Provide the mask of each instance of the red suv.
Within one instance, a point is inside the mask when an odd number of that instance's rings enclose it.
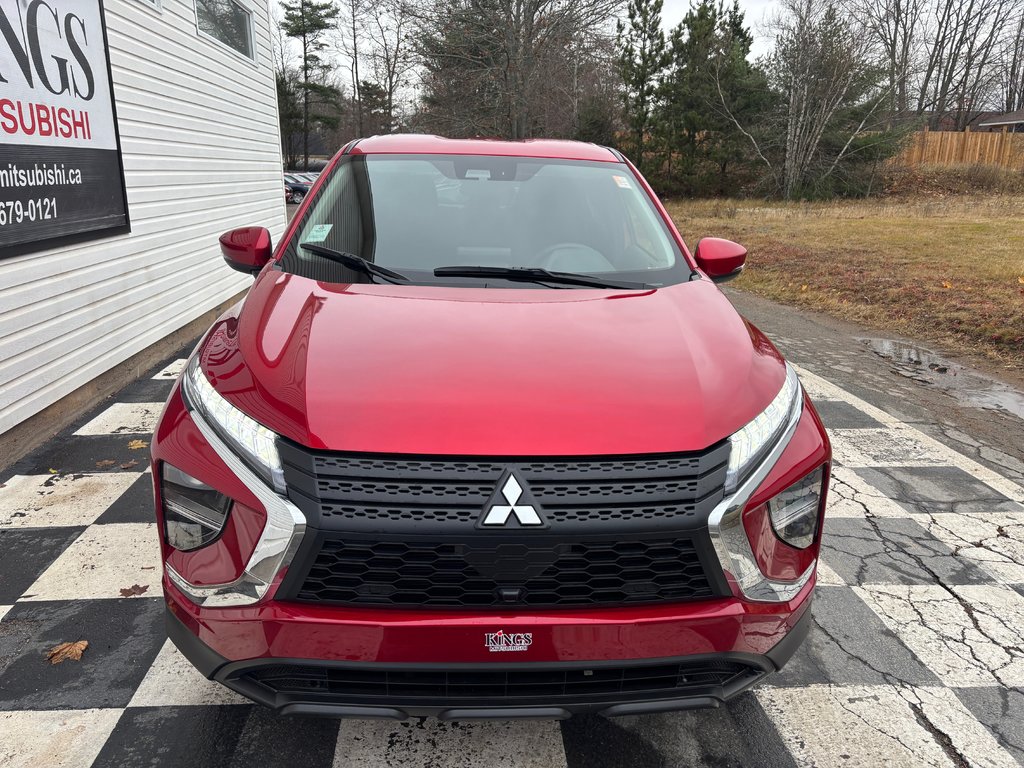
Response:
[[[629,161],[613,149],[561,141],[510,142],[390,136],[354,141],[332,159],[274,252],[266,228],[236,229],[220,238],[229,265],[257,276],[245,300],[218,320],[198,345],[160,418],[152,448],[169,636],[204,675],[282,712],[364,717],[563,717],[582,711],[616,715],[715,706],[783,666],[807,634],[831,455],[828,438],[794,371],[764,335],[738,315],[716,284],[741,272],[746,253],[733,242],[705,238],[691,255],[654,193]]]

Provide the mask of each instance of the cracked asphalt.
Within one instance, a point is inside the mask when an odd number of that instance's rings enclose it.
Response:
[[[161,620],[159,565],[145,452],[134,441],[145,441],[181,363],[180,355],[167,361],[0,476],[0,766],[458,766],[469,765],[598,768],[617,766],[1014,766],[1024,763],[1024,421],[1010,412],[975,407],[898,362],[878,356],[862,339],[879,334],[731,291],[737,307],[775,340],[798,369],[832,436],[836,459],[810,636],[784,671],[720,709],[616,719],[583,717],[563,722],[445,723],[429,720],[402,723],[279,718],[202,679],[165,640]],[[81,661],[52,666],[42,658],[54,644],[76,638],[90,641]],[[135,584],[146,588],[140,596],[123,598],[118,591]]]

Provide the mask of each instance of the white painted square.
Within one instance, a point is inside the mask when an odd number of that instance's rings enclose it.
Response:
[[[822,586],[845,586],[845,582],[840,575],[831,568],[823,559],[819,559],[817,566],[816,583]]]
[[[73,434],[81,436],[124,434],[129,435],[152,434],[164,405],[163,403],[114,403],[98,416],[90,421]]]
[[[801,688],[781,688],[763,687],[756,689],[756,695],[799,765],[818,766],[940,766],[953,768],[954,764],[924,723],[928,723],[947,735],[961,754],[970,755],[973,765],[1009,768],[1017,764],[949,690],[887,686],[847,686],[815,685]]]
[[[118,721],[122,709],[104,709],[43,711],[16,711],[0,712],[0,766],[7,768],[77,768],[90,765],[96,758]]]
[[[503,768],[559,768],[567,765],[559,723],[552,721],[470,721],[457,723],[427,719],[399,723],[382,720],[345,720],[341,726],[333,764],[338,768],[379,768],[383,766],[435,766],[439,768],[470,766],[499,766]]]
[[[177,359],[152,377],[153,380],[174,380],[182,373],[187,363],[187,359]]]
[[[178,650],[169,639],[162,648],[130,702],[128,707],[252,704],[251,702],[218,683],[206,679]]]
[[[137,584],[150,587],[147,595],[156,597],[160,595],[161,563],[156,523],[121,523],[91,526],[63,552],[26,592],[22,600],[75,600],[101,598],[132,599],[120,596],[120,590]]]
[[[923,434],[912,428],[895,426],[881,429],[830,429],[834,457],[845,467],[879,467],[949,465],[948,457],[921,438]]]
[[[906,510],[863,479],[855,472],[847,467],[833,466],[826,512],[826,532],[828,518],[839,518],[892,517],[905,518],[910,515]]]
[[[1018,513],[1009,512],[913,514],[912,518],[931,534],[948,546],[959,559],[973,563],[992,576],[1000,584],[1024,584],[1024,508]]]
[[[900,421],[886,412],[860,399],[829,381],[800,366],[793,365],[798,374],[804,388],[812,400],[839,400],[852,405],[870,417],[884,424],[900,424]]]
[[[139,477],[138,473],[119,472],[87,474],[17,475],[6,481],[5,487],[0,488],[0,528],[21,527],[85,526],[94,522]]]
[[[873,585],[853,588],[882,620],[944,684],[954,687],[985,686],[1024,686],[1024,658],[1006,648],[1018,648],[1024,629],[1024,598],[1009,588],[1000,586]]]

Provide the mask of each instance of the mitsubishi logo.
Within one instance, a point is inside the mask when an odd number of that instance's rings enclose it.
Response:
[[[515,517],[519,527],[533,527],[546,526],[535,505],[528,503],[523,503],[524,489],[514,472],[509,471],[499,485],[499,489],[492,498],[483,516],[478,525],[482,527],[489,527],[508,526],[511,517]]]

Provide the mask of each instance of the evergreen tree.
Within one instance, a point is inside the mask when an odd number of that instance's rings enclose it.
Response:
[[[660,104],[656,124],[669,154],[666,164],[666,185],[670,191],[690,194],[727,193],[739,182],[733,172],[745,162],[750,152],[749,142],[736,127],[737,120],[746,125],[757,123],[755,115],[765,109],[772,98],[763,73],[747,61],[753,38],[744,26],[744,17],[736,2],[730,9],[715,0],[695,0],[681,23],[672,32],[670,38],[670,65],[659,92]]]
[[[323,39],[326,32],[331,29],[339,11],[333,0],[287,0],[282,5],[284,12],[282,27],[285,34],[300,41],[302,48],[301,73],[303,153],[304,171],[309,169],[308,135],[311,129],[311,120],[323,123],[329,127],[337,122],[336,111],[339,97],[338,90],[325,82],[329,68],[319,56],[325,47]],[[328,108],[334,107],[334,115]]]
[[[627,7],[628,23],[618,22],[617,29],[618,67],[624,84],[623,98],[625,117],[632,135],[632,148],[636,164],[643,171],[645,167],[645,152],[648,135],[651,127],[659,78],[669,62],[665,39],[661,26],[662,0],[629,0]]]

